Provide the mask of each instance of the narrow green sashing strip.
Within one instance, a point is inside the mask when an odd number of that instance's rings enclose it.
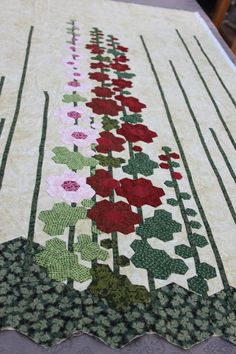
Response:
[[[214,173],[217,179],[222,192],[229,209],[229,210],[234,221],[236,224],[236,214],[230,198],[223,181],[221,176],[213,160],[209,151],[203,135],[199,124],[190,104],[189,100],[180,80],[180,79],[172,62],[173,61],[169,61],[177,82],[179,86],[184,98],[189,111],[194,123],[200,140],[206,155]]]
[[[218,138],[213,128],[209,128],[217,146],[221,154],[230,173],[235,183],[236,183],[236,175],[228,158],[220,143]]]
[[[193,36],[195,40],[201,51],[206,58],[208,62],[212,68],[220,82],[222,86],[228,95],[231,101],[235,107],[236,109],[236,102],[233,97],[229,90],[226,86],[220,75],[217,70],[215,66],[207,54],[200,42],[196,36]]]
[[[2,91],[5,79],[5,78],[3,75],[0,80],[0,97],[2,92]]]
[[[31,26],[29,32],[27,45],[25,57],[22,74],[19,87],[14,115],[13,118],[11,125],[6,143],[4,150],[0,167],[0,191],[2,186],[6,166],[10,149],[18,118],[20,110],[21,104],[22,96],[25,80],[26,75],[29,56],[33,31],[33,26]]]
[[[189,56],[200,78],[211,100],[218,116],[223,125],[226,132],[235,150],[236,150],[236,143],[225,121],[214,98],[206,82],[197,65],[186,43],[178,30],[176,28],[176,32],[181,41]]]
[[[36,217],[37,211],[38,199],[40,188],[41,183],[42,171],[44,156],[46,137],[47,129],[48,115],[49,97],[48,92],[44,91],[45,99],[43,117],[43,121],[41,139],[39,147],[39,151],[38,162],[37,166],[35,183],[32,200],[31,205],[30,219],[29,223],[27,240],[26,247],[25,259],[24,264],[24,268],[26,268],[30,265],[31,259],[31,253],[33,241],[35,230]]]
[[[230,287],[224,267],[220,254],[213,235],[212,231],[201,202],[197,192],[189,165],[182,145],[180,140],[172,118],[168,104],[160,81],[155,68],[152,61],[149,51],[144,40],[143,36],[141,34],[140,38],[142,42],[145,51],[158,88],[159,89],[169,123],[179,151],[186,173],[192,193],[200,215],[207,233],[209,241],[211,245],[217,264],[219,270],[223,285],[227,292],[231,299],[231,294]]]
[[[5,118],[1,118],[0,123],[0,138],[2,133],[4,126],[5,122]]]

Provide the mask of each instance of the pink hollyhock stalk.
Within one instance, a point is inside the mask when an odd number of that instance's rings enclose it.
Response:
[[[63,105],[55,112],[55,116],[60,118],[62,121],[64,123],[68,125],[74,125],[75,121],[78,119],[84,119],[84,117],[85,115],[87,119],[86,108],[83,106],[76,106],[76,107],[66,104],[68,105]]]

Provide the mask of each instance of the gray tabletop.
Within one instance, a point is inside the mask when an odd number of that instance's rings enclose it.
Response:
[[[0,334],[0,354],[41,354],[45,353],[58,354],[114,354],[118,353],[127,354],[179,354],[183,353],[192,354],[236,354],[236,346],[235,346],[220,338],[211,338],[199,344],[188,350],[181,349],[169,343],[156,335],[145,335],[133,341],[120,350],[115,350],[111,349],[96,339],[84,334],[77,334],[58,345],[48,349],[42,347],[36,344],[26,337],[14,331],[2,331]],[[198,11],[205,20],[215,36],[219,41],[231,60],[236,63],[235,57],[218,33],[214,26],[195,0],[121,0],[124,2],[130,2],[140,4],[193,11]],[[111,0],[114,1],[122,1],[120,0]]]

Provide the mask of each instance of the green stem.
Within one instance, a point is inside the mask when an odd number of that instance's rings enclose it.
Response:
[[[29,32],[27,45],[24,62],[22,74],[18,91],[16,105],[14,114],[12,122],[10,128],[6,143],[3,153],[0,168],[0,190],[1,190],[7,162],[9,153],[17,122],[20,111],[23,92],[25,81],[28,63],[31,45],[33,30],[33,26],[31,26]],[[2,83],[3,85],[3,80]]]
[[[2,91],[5,79],[5,78],[3,75],[0,80],[0,97],[2,92]]]
[[[48,116],[49,96],[47,92],[44,92],[45,98],[42,129],[41,138],[39,149],[38,162],[37,166],[35,183],[32,200],[31,205],[30,219],[29,222],[27,239],[25,255],[24,263],[23,267],[26,271],[31,264],[32,260],[32,251],[33,241],[35,230],[36,217],[37,213],[38,200],[41,182],[42,175],[42,171],[44,156],[46,138],[47,128]]]
[[[213,96],[206,82],[192,55],[186,43],[178,30],[176,30],[176,32],[186,51],[187,52],[190,59],[198,74],[198,75],[202,82],[209,96],[211,101],[220,120],[235,150],[236,150],[236,143],[226,123],[218,106],[216,101]]]
[[[2,133],[4,127],[5,119],[6,118],[1,118],[0,123],[0,138]]]

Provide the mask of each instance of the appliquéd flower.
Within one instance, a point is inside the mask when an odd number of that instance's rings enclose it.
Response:
[[[87,216],[96,222],[98,229],[106,233],[116,232],[120,232],[124,234],[128,234],[134,232],[134,225],[142,223],[142,217],[138,214],[133,212],[130,205],[126,203],[121,201],[115,203],[105,200],[97,202],[95,206],[88,211]]]
[[[86,177],[80,177],[77,173],[70,171],[66,171],[60,176],[51,176],[47,178],[48,186],[47,190],[49,195],[56,198],[60,198],[64,200],[68,203],[79,203],[83,200],[92,198],[96,192],[86,183]]]
[[[152,182],[144,178],[132,179],[125,178],[120,180],[120,186],[116,188],[117,195],[121,196],[127,199],[130,204],[135,206],[140,207],[146,204],[151,206],[156,207],[162,204],[162,203],[160,198],[165,195],[164,189],[157,187],[153,186]]]
[[[74,125],[74,126],[64,129],[60,131],[62,140],[65,144],[73,144],[80,148],[81,149],[83,149],[83,151],[79,151],[84,154],[86,155],[84,156],[91,156],[89,148],[91,144],[92,144],[96,143],[96,139],[99,137],[98,133],[95,129],[89,128],[85,128],[78,125]]]
[[[126,64],[122,64],[118,62],[114,62],[116,63],[112,63],[110,66],[111,68],[120,72],[130,70],[130,67]]]
[[[116,95],[115,98],[122,102],[123,105],[129,108],[130,111],[137,113],[141,112],[143,108],[146,108],[146,105],[140,102],[137,98],[130,96]]]
[[[115,151],[120,152],[124,150],[123,143],[124,145],[126,141],[123,138],[117,137],[111,132],[105,131],[100,133],[100,138],[97,139],[98,144],[96,147],[97,152],[103,153],[107,153],[111,151]]]
[[[109,88],[101,87],[97,86],[99,87],[95,87],[92,91],[96,96],[103,97],[112,97],[113,94],[114,96],[114,92]]]
[[[91,80],[95,80],[99,82],[102,82],[106,80],[109,80],[109,75],[104,73],[96,72],[94,73],[89,73],[89,77]]]
[[[111,174],[107,171],[102,169],[97,169],[94,176],[90,177],[87,178],[87,183],[95,190],[97,194],[103,197],[107,197],[111,195],[112,191],[113,190],[117,187],[119,186],[119,182],[113,178]]]
[[[82,105],[80,106],[72,106],[67,104],[62,106],[55,112],[55,116],[60,117],[63,123],[70,125],[74,125],[74,124],[76,120],[81,118],[85,113],[85,109]]]
[[[122,111],[122,107],[118,105],[116,101],[111,99],[93,98],[91,101],[91,102],[86,103],[86,106],[90,107],[92,109],[93,113],[95,113],[99,115],[107,115],[114,116],[118,115],[119,112]]]
[[[132,142],[145,141],[143,142],[149,143],[153,142],[153,138],[157,137],[157,134],[153,131],[149,130],[148,127],[142,124],[135,124],[135,125],[128,123],[123,123],[121,128],[117,130],[117,133],[124,136],[127,141]]]
[[[132,86],[132,82],[127,80],[121,79],[112,79],[112,82],[114,86],[117,86],[122,89],[129,88],[133,87]]]

